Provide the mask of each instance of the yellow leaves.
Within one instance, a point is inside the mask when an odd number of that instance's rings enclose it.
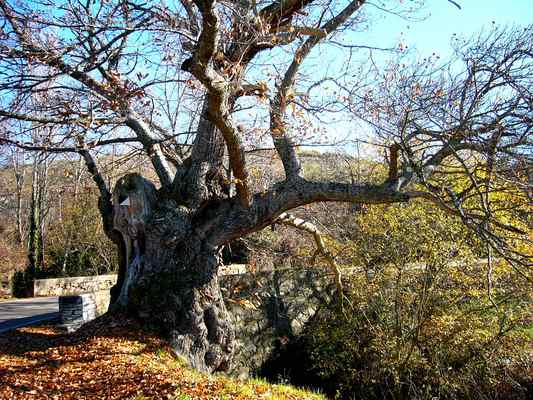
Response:
[[[294,62],[297,64],[300,64],[302,60],[303,55],[302,54],[301,50],[298,50],[295,54],[294,58]]]
[[[279,136],[283,134],[283,130],[280,128],[276,127],[271,130],[271,131],[274,136]]]
[[[265,81],[261,81],[257,83],[258,87],[258,91],[263,94],[267,93],[269,89],[267,83]]]
[[[228,299],[227,301],[238,305],[246,309],[250,309],[255,310],[257,309],[257,306],[253,304],[250,300],[246,299],[240,299],[236,300],[232,299]]]

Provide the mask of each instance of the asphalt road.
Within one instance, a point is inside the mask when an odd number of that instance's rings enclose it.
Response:
[[[38,297],[34,298],[5,301],[0,301],[0,334],[9,330],[24,326],[32,325],[41,322],[56,320],[59,316],[58,309],[58,297]]]

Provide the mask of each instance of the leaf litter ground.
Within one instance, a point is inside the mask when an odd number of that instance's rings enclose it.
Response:
[[[182,360],[176,357],[166,342],[152,334],[142,330],[135,321],[116,315],[108,314],[85,325],[74,334],[66,334],[54,326],[25,327],[0,335],[0,399],[136,399],[174,399],[179,400],[202,399],[323,399],[322,396],[283,385],[273,385],[260,380],[241,381],[222,375],[207,376],[188,369]]]

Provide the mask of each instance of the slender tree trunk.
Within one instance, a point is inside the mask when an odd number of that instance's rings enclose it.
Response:
[[[42,264],[42,256],[41,252],[42,248],[41,211],[41,201],[40,197],[42,192],[40,186],[40,179],[41,175],[39,170],[41,167],[41,162],[40,155],[37,155],[34,159],[34,163],[32,171],[32,188],[30,204],[29,226],[28,239],[28,248],[29,270],[31,278],[34,278],[37,274]]]
[[[38,193],[39,221],[40,243],[39,241],[40,247],[39,252],[40,258],[38,261],[39,268],[43,269],[45,262],[44,258],[46,242],[46,223],[49,212],[49,198],[48,183],[49,161],[46,156],[44,156],[39,166]]]
[[[17,183],[16,204],[16,216],[17,238],[17,243],[22,244],[24,240],[24,236],[22,218],[22,192],[19,188]]]
[[[24,165],[19,163],[18,156],[15,152],[13,155],[13,168],[15,177],[16,205],[16,218],[17,240],[19,244],[22,244],[24,240],[24,234],[22,218],[22,195],[23,187],[24,183],[25,173]]]

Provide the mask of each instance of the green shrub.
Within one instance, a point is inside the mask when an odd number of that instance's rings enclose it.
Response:
[[[455,399],[531,399],[533,388],[532,366],[533,298],[530,283],[504,261],[494,259],[489,270],[486,260],[485,248],[475,241],[459,221],[421,203],[415,203],[399,206],[371,206],[355,216],[355,225],[342,244],[329,241],[338,261],[357,271],[349,274],[346,269],[344,280],[346,299],[344,313],[333,305],[317,315],[301,337],[281,350],[265,367],[263,373],[270,378],[283,377],[292,383],[324,390],[331,398],[371,400],[375,399],[414,400]]]
[[[499,287],[492,295],[499,306],[493,307],[482,290],[472,285],[465,291],[463,284],[479,272],[479,266],[430,266],[422,270],[399,270],[388,268],[380,272],[370,281],[363,275],[351,276],[348,292],[351,307],[343,314],[333,310],[318,317],[307,332],[306,346],[310,354],[311,371],[323,380],[334,383],[339,398],[384,399],[526,399],[531,392],[533,381],[527,370],[532,367],[531,338],[527,333],[531,326],[531,295],[517,285],[511,288],[502,282],[508,278],[509,271],[502,267],[494,281]],[[516,295],[509,298],[510,290]]]
[[[14,273],[11,282],[11,292],[13,297],[21,298],[30,297],[33,295],[33,278],[27,270],[19,270]]]

